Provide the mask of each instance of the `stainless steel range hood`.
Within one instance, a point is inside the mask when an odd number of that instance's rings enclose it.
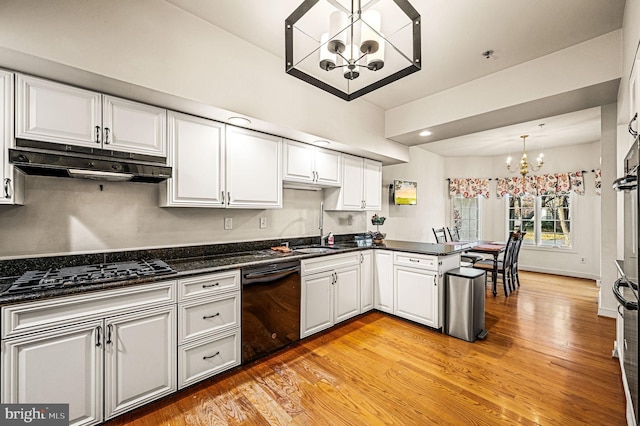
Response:
[[[35,149],[18,147],[9,149],[9,161],[19,169],[29,175],[68,177],[110,181],[128,181],[157,183],[171,177],[172,168],[161,164],[136,160],[68,152]]]

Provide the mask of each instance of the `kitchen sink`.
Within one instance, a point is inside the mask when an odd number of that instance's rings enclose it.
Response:
[[[327,252],[333,251],[338,249],[338,247],[320,246],[315,246],[311,247],[306,247],[294,248],[292,249],[296,252],[308,254],[326,253]]]

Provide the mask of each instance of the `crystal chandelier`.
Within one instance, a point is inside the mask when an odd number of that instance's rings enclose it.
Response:
[[[330,93],[349,101],[386,85],[421,69],[420,15],[407,0],[305,0],[285,21],[285,68],[287,73]]]
[[[523,139],[523,151],[522,156],[519,163],[519,170],[515,168],[513,170],[511,164],[512,159],[510,155],[506,160],[507,166],[507,170],[512,173],[519,171],[523,177],[529,173],[529,169],[534,172],[536,172],[540,170],[544,163],[543,159],[544,155],[542,152],[539,155],[536,160],[536,165],[529,163],[527,154],[526,149],[526,139],[530,135],[523,135],[519,137]]]

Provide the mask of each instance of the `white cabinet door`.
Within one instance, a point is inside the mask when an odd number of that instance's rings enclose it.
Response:
[[[111,318],[105,320],[105,417],[110,418],[136,407],[173,392],[177,389],[176,384],[177,369],[176,352],[177,343],[176,334],[176,306],[173,305]]]
[[[437,286],[437,273],[413,268],[409,268],[401,266],[394,266],[395,290],[394,314],[407,319],[436,328],[438,327],[438,310],[439,304]]]
[[[363,206],[363,174],[362,170],[363,166],[363,160],[362,158],[349,155],[343,155],[343,174],[342,197],[341,210],[362,210]]]
[[[314,147],[306,144],[293,141],[285,140],[283,146],[283,170],[284,168],[283,180],[308,183],[312,183],[315,181],[314,154]]]
[[[167,160],[173,169],[173,177],[160,184],[160,197],[162,206],[180,207],[224,207],[224,193],[225,189],[224,174],[225,125],[217,122],[170,111],[168,117],[168,125],[169,135]]]
[[[382,209],[382,165],[380,162],[368,159],[364,159],[363,174],[363,183],[364,205],[365,210],[378,211]]]
[[[101,148],[101,94],[29,76],[18,75],[17,86],[16,137],[20,138],[96,148]]]
[[[355,316],[360,313],[360,270],[359,265],[341,269],[335,271],[334,288],[334,324]]]
[[[334,323],[333,285],[335,277],[332,272],[326,272],[302,278],[301,287],[301,298],[302,302],[301,309],[301,338],[309,336],[322,330],[330,328]]]
[[[13,82],[14,74],[0,70],[0,180],[0,204],[22,204],[24,191],[24,178],[22,173],[15,169],[13,165],[9,163],[8,156],[8,148],[13,147],[14,137],[14,87]]]
[[[69,403],[69,424],[74,426],[96,424],[102,422],[102,392],[103,350],[102,327],[103,321],[94,321],[75,326],[71,326],[2,341],[2,403]]]
[[[360,307],[362,313],[374,309],[374,263],[373,250],[360,251],[360,279],[361,303]]]
[[[393,261],[393,252],[385,250],[375,250],[374,255],[374,285],[375,307],[378,310],[389,313],[393,313],[394,307],[394,284]]]
[[[325,186],[340,186],[342,181],[341,178],[341,165],[342,155],[338,152],[333,151],[320,148],[315,148],[315,162],[316,182]]]
[[[244,208],[282,208],[281,138],[232,126],[226,126],[226,171],[227,207]]]
[[[110,96],[103,95],[103,148],[118,151],[164,157],[166,156],[166,110],[152,106]]]

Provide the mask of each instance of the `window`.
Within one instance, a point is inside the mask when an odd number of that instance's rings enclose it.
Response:
[[[479,213],[479,197],[469,198],[465,198],[461,195],[455,195],[452,199],[452,219],[453,227],[458,229],[461,241],[474,241],[479,240],[479,228],[480,224]]]
[[[571,195],[552,195],[538,196],[526,195],[519,197],[507,197],[508,219],[508,228],[509,232],[520,229],[526,232],[523,244],[542,247],[571,247]]]

